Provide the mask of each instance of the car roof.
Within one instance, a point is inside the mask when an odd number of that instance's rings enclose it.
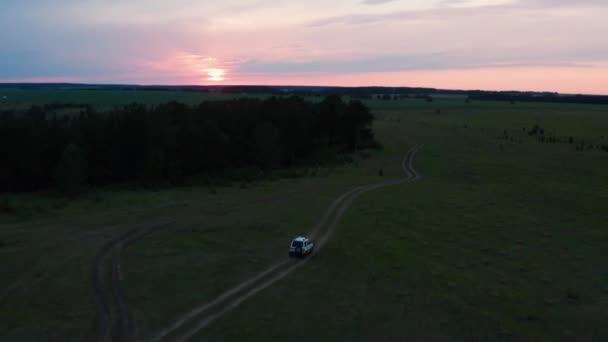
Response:
[[[307,238],[303,237],[297,237],[292,240],[294,241],[303,241],[308,240]]]

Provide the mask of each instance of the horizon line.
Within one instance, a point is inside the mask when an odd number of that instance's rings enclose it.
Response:
[[[487,92],[510,93],[529,93],[567,95],[576,96],[574,95],[597,96],[608,96],[608,94],[578,93],[565,93],[554,91],[522,90],[517,90],[513,89],[509,90],[484,89],[442,88],[418,86],[384,86],[380,85],[358,86],[334,85],[300,85],[278,84],[166,84],[114,83],[92,83],[70,82],[10,82],[0,81],[0,86],[13,85],[62,85],[85,86],[119,86],[142,87],[199,87],[218,88],[241,87],[272,87],[277,88],[281,87],[300,88],[332,88],[355,89],[373,88],[394,89],[421,89],[437,91],[470,92]]]

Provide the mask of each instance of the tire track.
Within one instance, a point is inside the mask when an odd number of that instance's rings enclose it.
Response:
[[[295,262],[288,259],[277,263],[222,294],[209,302],[197,307],[179,318],[166,328],[157,333],[148,340],[152,342],[158,342],[162,340],[186,341],[217,319],[240,305],[244,301],[282,279],[295,270],[301,267],[311,260],[311,257]],[[418,180],[420,176],[412,166],[414,158],[421,146],[415,144],[404,157],[401,164],[405,177],[401,179],[387,181],[379,183],[358,186],[346,192],[333,201],[322,217],[320,221],[313,229],[309,235],[314,239],[318,239],[313,257],[327,243],[332,236],[340,220],[356,199],[363,194],[380,188]],[[184,331],[179,335],[180,330]]]
[[[138,332],[135,318],[128,305],[122,288],[120,284],[123,280],[122,265],[122,256],[124,249],[155,231],[176,222],[175,220],[153,226],[133,228],[117,238],[111,240],[102,246],[96,255],[93,270],[93,289],[95,294],[97,318],[97,338],[98,342],[119,341],[136,341]],[[239,207],[257,203],[275,201],[278,197],[274,196],[234,204]],[[268,270],[270,272],[288,262],[287,260],[274,266],[277,266]],[[250,285],[259,278],[255,278],[241,286],[243,287]],[[109,286],[107,283],[108,271],[105,266],[108,262],[109,258]],[[227,297],[233,293],[224,293]],[[266,273],[258,275],[262,278]],[[224,298],[217,298],[218,302]],[[295,195],[298,192],[290,192]]]
[[[122,279],[122,251],[129,245],[158,230],[176,222],[172,220],[163,223],[150,226],[133,228],[122,235],[107,242],[100,248],[96,255],[92,270],[92,285],[95,296],[97,319],[96,325],[97,331],[97,338],[98,342],[121,341],[134,341],[136,329],[133,318],[126,301],[120,283]],[[109,261],[110,265],[109,271],[104,265]],[[107,280],[109,274],[109,285]]]

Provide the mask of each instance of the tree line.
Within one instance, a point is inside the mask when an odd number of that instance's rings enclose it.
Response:
[[[478,91],[473,91],[468,93],[467,101],[475,100],[484,101],[503,101],[512,103],[519,102],[536,102],[559,103],[593,104],[608,104],[608,96],[598,95],[564,95],[556,93],[551,93],[545,92],[541,93],[537,92],[500,92]]]
[[[195,106],[172,102],[152,107],[139,104],[132,104],[106,112],[96,112],[92,106],[85,106],[79,114],[62,116],[51,110],[57,106],[33,106],[23,113],[7,111],[0,114],[0,154],[2,161],[0,172],[0,192],[20,192],[41,190],[56,186],[65,193],[76,193],[82,185],[104,185],[136,181],[145,184],[180,184],[194,176],[220,177],[231,170],[242,168],[255,168],[262,172],[286,167],[318,164],[321,155],[335,155],[377,145],[371,127],[374,118],[367,107],[359,101],[344,102],[339,96],[329,96],[316,104],[298,97],[258,99],[248,98],[220,101],[208,101]]]

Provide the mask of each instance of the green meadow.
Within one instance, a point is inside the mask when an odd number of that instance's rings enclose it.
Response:
[[[435,96],[432,102],[415,99],[365,101],[377,117],[373,130],[384,149],[357,153],[350,164],[323,165],[319,170],[298,172],[298,177],[282,177],[243,184],[196,185],[156,190],[122,187],[96,188],[75,199],[61,199],[51,192],[0,196],[0,341],[83,341],[95,339],[95,300],[92,284],[92,270],[98,250],[110,240],[132,228],[169,220],[176,222],[132,242],[123,252],[123,288],[137,327],[137,336],[143,339],[172,323],[174,319],[285,257],[289,238],[310,231],[332,201],[351,187],[401,177],[400,159],[413,144],[424,144],[413,164],[422,177],[419,181],[380,189],[360,196],[346,214],[329,244],[302,268],[253,297],[194,336],[193,341],[278,341],[306,336],[313,340],[401,341],[460,340],[607,341],[608,337],[608,153],[601,148],[608,143],[608,106],[546,103],[468,102],[461,96]],[[7,94],[11,105],[54,102],[90,103],[103,109],[135,101],[153,104],[174,100],[193,103],[229,95],[170,92],[85,91],[13,91]],[[536,125],[544,134],[531,134]]]

